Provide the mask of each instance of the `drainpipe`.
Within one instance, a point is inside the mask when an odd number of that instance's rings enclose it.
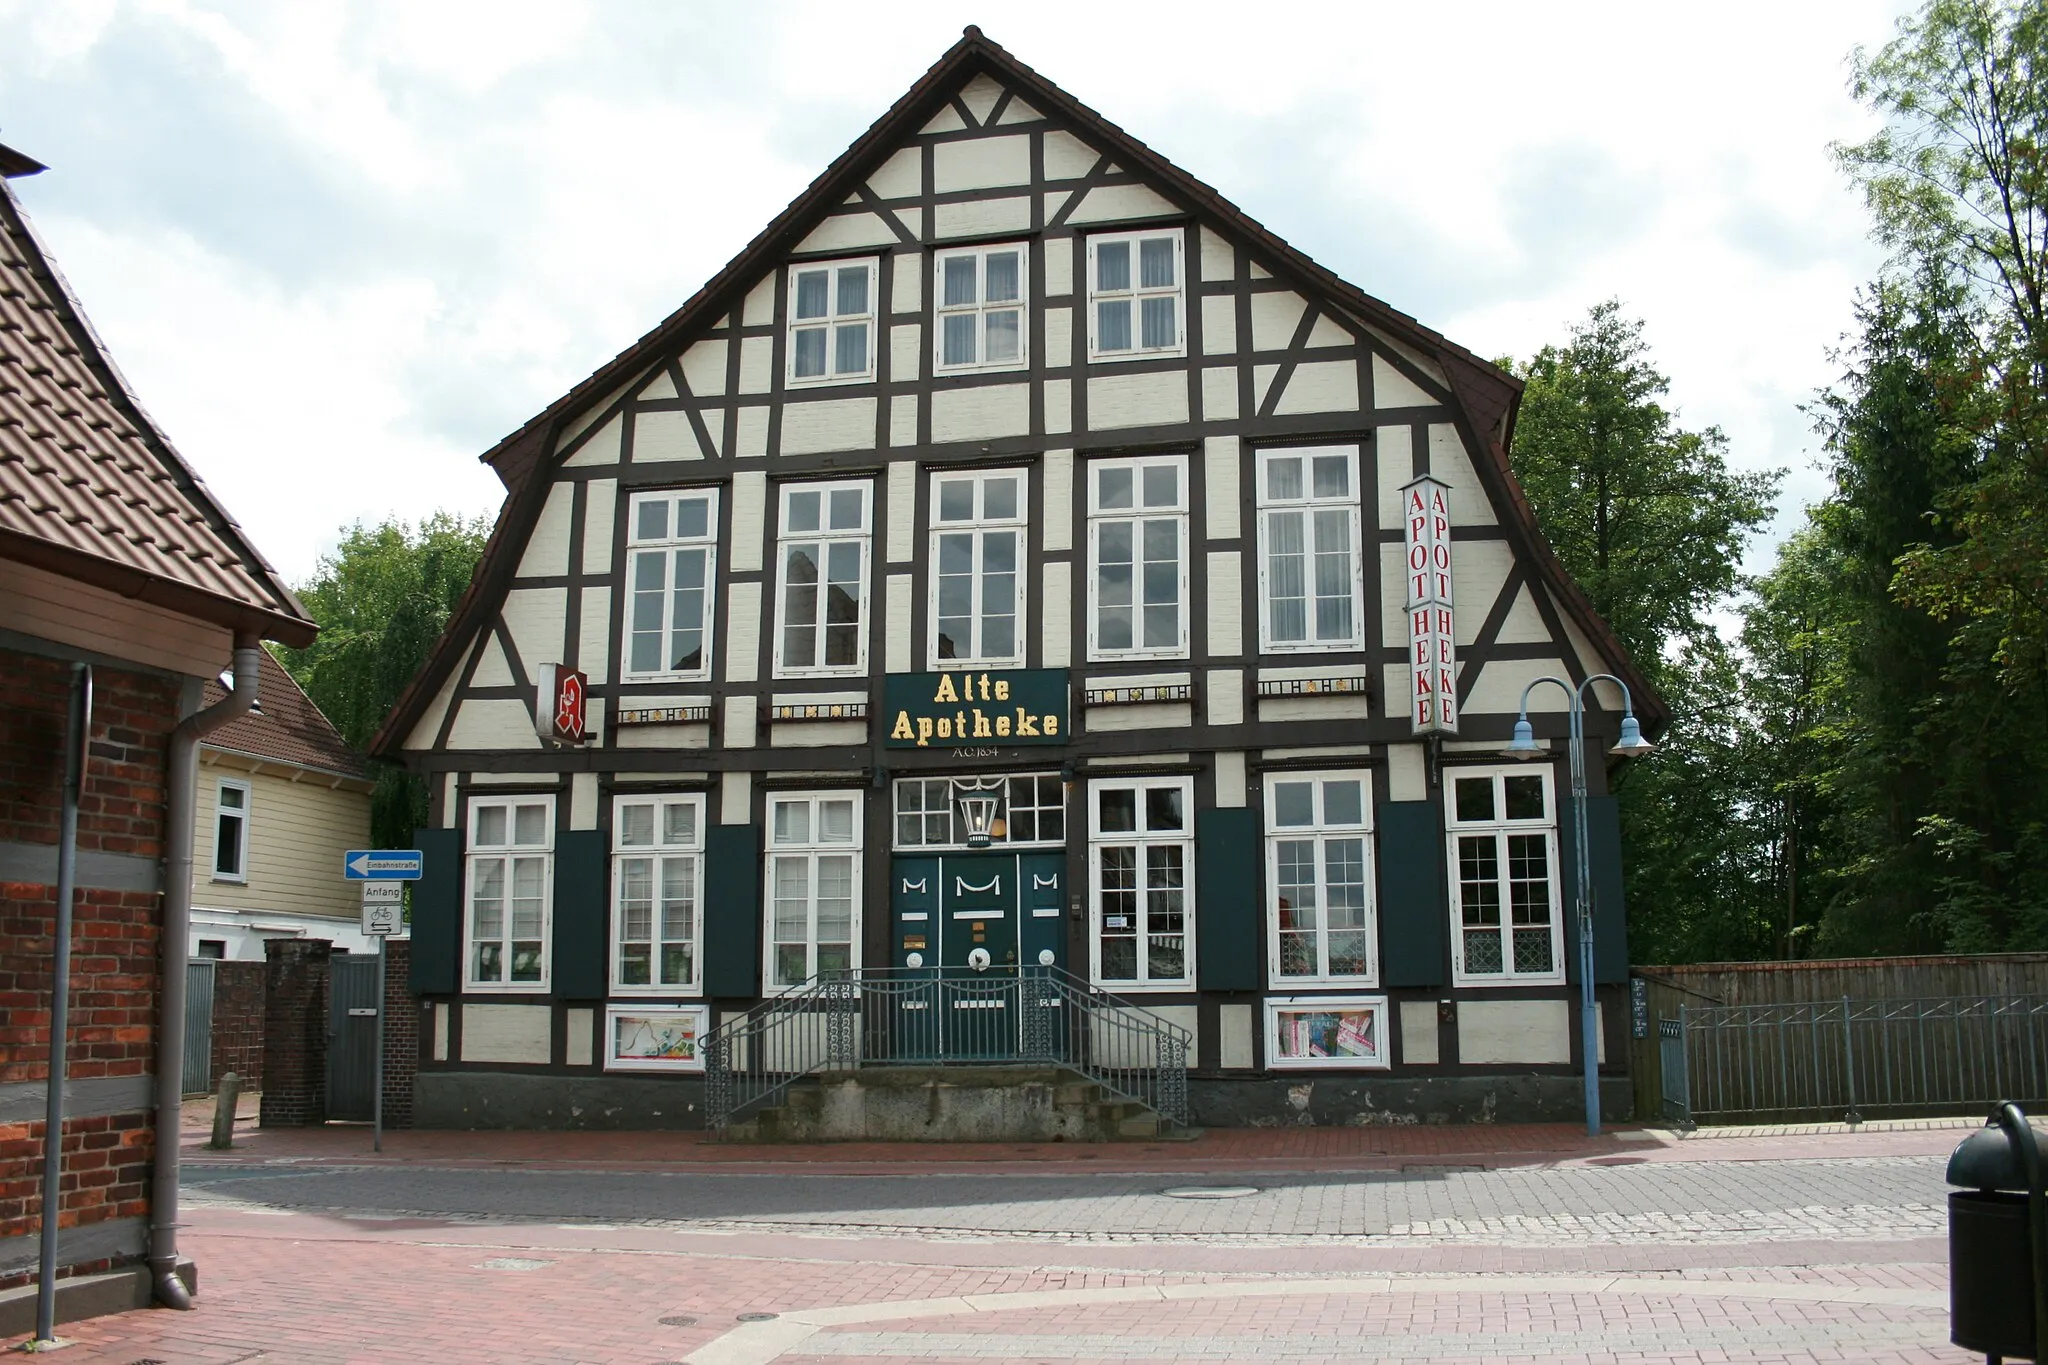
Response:
[[[194,821],[198,742],[202,737],[251,709],[257,700],[261,642],[255,634],[237,632],[233,655],[233,689],[228,697],[182,720],[171,733],[168,765],[164,910],[161,938],[162,979],[160,983],[159,1044],[156,1093],[156,1147],[152,1195],[149,1264],[156,1298],[163,1306],[189,1310],[195,1305],[178,1275],[179,1150],[185,1033],[186,972],[194,861]]]

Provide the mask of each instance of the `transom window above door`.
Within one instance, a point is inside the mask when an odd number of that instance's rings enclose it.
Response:
[[[1187,488],[1184,456],[1097,460],[1088,465],[1088,518],[1090,566],[1089,658],[1185,657],[1188,646]]]
[[[1027,295],[1027,252],[1021,244],[956,249],[938,252],[935,261],[936,368],[942,372],[1021,367],[1025,362],[1027,342],[1023,308]]]
[[[1183,231],[1174,229],[1095,235],[1088,238],[1089,334],[1091,359],[1100,360],[1178,354],[1186,348],[1183,308]]]
[[[874,373],[877,261],[867,260],[809,263],[789,267],[789,341],[788,379],[791,384],[847,382],[871,378]]]
[[[965,473],[934,472],[931,485],[931,628],[928,655],[932,668],[952,663],[1020,665],[1024,657],[1023,570],[1028,497],[1026,471],[1014,469]]]
[[[710,676],[710,625],[718,527],[718,489],[688,489],[634,494],[628,509],[627,601],[624,676],[634,680],[706,679]]]
[[[785,485],[781,491],[775,668],[779,677],[861,673],[866,661],[866,590],[870,553],[871,486],[866,481]]]
[[[992,796],[995,800],[987,833],[990,847],[1064,843],[1065,835],[1065,787],[1057,772],[980,778],[924,777],[898,779],[895,783],[895,846],[900,849],[969,848],[973,822],[961,803],[963,797]]]

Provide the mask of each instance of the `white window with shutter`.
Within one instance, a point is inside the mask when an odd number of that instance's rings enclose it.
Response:
[[[612,984],[620,994],[696,995],[700,988],[704,826],[704,798],[700,793],[674,796],[619,796],[614,801],[612,832]]]
[[[857,968],[860,960],[861,793],[854,792],[772,794],[768,800],[767,915],[766,978],[769,991],[782,991],[803,985],[818,974]]]
[[[1023,308],[1027,295],[1027,251],[1021,243],[945,250],[935,257],[935,368],[941,373],[1021,368],[1027,361],[1027,339]]]
[[[872,259],[807,263],[791,266],[788,275],[788,348],[787,379],[792,386],[852,382],[870,379],[875,375],[877,279],[877,261]]]
[[[1173,229],[1092,235],[1088,240],[1089,354],[1096,361],[1183,354],[1185,350],[1184,254],[1182,229]]]
[[[1278,987],[1317,984],[1373,985],[1377,980],[1371,776],[1362,770],[1345,771],[1268,773],[1265,783],[1269,982]]]
[[[545,794],[473,799],[470,806],[464,932],[465,982],[470,991],[545,992],[549,986],[554,798]]]
[[[1449,767],[1444,770],[1451,877],[1454,982],[1461,985],[1556,984],[1565,981],[1555,792],[1550,769]]]
[[[1120,991],[1191,989],[1194,985],[1193,822],[1192,779],[1184,777],[1097,780],[1089,784],[1090,964],[1092,982]]]

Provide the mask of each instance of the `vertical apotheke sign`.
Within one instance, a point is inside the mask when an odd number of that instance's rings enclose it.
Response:
[[[1457,732],[1457,705],[1451,528],[1446,485],[1425,475],[1403,487],[1404,525],[1411,676],[1411,720],[1414,733]]]

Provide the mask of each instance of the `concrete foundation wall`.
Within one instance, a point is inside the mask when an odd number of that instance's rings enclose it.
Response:
[[[630,1130],[701,1129],[703,1125],[703,1078],[460,1071],[421,1071],[415,1079],[413,1122],[414,1128],[564,1130]]]

